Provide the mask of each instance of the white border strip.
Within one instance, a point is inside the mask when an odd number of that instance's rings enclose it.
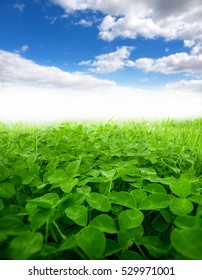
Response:
[[[9,280],[13,279],[18,280],[44,279],[59,280],[72,279],[72,280],[85,278],[90,280],[104,279],[116,280],[129,279],[147,280],[154,279],[165,279],[172,280],[187,279],[202,280],[202,260],[192,261],[155,260],[139,261],[116,261],[112,260],[90,261],[83,260],[79,261],[66,261],[64,260],[60,261],[56,260],[46,261],[41,261],[37,260],[33,261],[12,261],[4,260],[0,262],[0,279],[5,280]]]

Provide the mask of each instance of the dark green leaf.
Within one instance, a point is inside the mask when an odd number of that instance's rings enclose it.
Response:
[[[131,210],[126,210],[119,214],[118,219],[119,224],[120,228],[120,229],[125,230],[133,228],[138,227],[140,226],[144,218],[144,216],[142,212],[140,210],[136,209],[129,209]]]
[[[6,167],[2,165],[0,165],[0,182],[4,181],[6,179],[10,176],[10,170]]]
[[[41,233],[37,232],[27,232],[13,239],[10,244],[11,255],[12,259],[17,260],[25,260],[30,258],[41,250],[43,243],[43,236]]]
[[[188,180],[184,178],[180,178],[170,185],[170,188],[173,193],[181,198],[185,198],[190,194],[191,188],[191,184],[189,180],[188,182]]]
[[[184,256],[192,260],[202,260],[202,228],[200,227],[195,227],[193,228],[186,228],[178,230],[179,229],[174,229],[171,234],[171,241],[172,245],[176,250],[178,252]]]
[[[101,215],[96,216],[90,223],[89,225],[98,229],[103,232],[111,234],[113,234],[117,233],[117,230],[116,225],[114,219],[110,216],[105,214],[101,214]]]
[[[51,213],[49,210],[41,209],[40,209],[36,211],[29,216],[29,220],[31,221],[31,227],[33,231],[35,231],[40,228],[49,220]]]
[[[60,183],[60,186],[63,192],[68,193],[70,193],[72,191],[73,187],[77,185],[78,181],[78,179],[76,178],[69,178],[71,179],[67,179],[67,180]]]
[[[98,228],[90,227],[90,226],[81,230],[77,235],[77,241],[79,246],[86,255],[91,259],[102,259],[105,250],[106,244],[106,239],[104,233],[97,229]]]
[[[91,187],[90,187],[86,185],[82,186],[81,188],[77,188],[77,192],[82,194],[86,194],[86,195],[90,193],[91,191]]]
[[[69,207],[82,204],[85,200],[86,198],[86,194],[82,193],[75,193],[71,194],[72,193],[68,194],[69,198],[68,196],[66,203],[66,206]]]
[[[169,245],[167,245],[161,241],[158,237],[154,236],[145,236],[147,237],[143,237],[140,241],[139,244],[142,245],[147,248],[147,249],[151,256],[156,257],[154,258],[159,258],[166,254],[169,250]]]
[[[51,160],[55,158],[55,154],[53,150],[54,149],[51,149],[46,147],[42,149],[41,152],[42,159],[47,160]]]
[[[77,206],[68,207],[65,211],[66,216],[75,222],[77,224],[81,226],[86,226],[87,222],[87,208],[85,206],[81,205],[77,205]]]
[[[136,189],[138,190],[133,190],[131,193],[131,194],[137,202],[137,206],[139,207],[139,206],[142,202],[145,198],[146,200],[147,194],[143,189]]]
[[[18,235],[22,233],[27,232],[28,230],[26,226],[22,221],[22,220],[16,217],[12,216],[5,216],[0,218],[0,233],[2,233],[6,235],[14,235],[12,236]]]
[[[61,251],[70,250],[68,249],[76,248],[78,246],[77,241],[76,235],[74,234],[69,237],[67,237],[67,238],[61,245],[59,249]]]
[[[110,210],[111,206],[108,198],[105,196],[101,194],[93,192],[92,192],[88,195],[87,200],[88,204],[93,208],[100,211],[104,212],[108,212]]]
[[[63,170],[62,169],[58,169],[54,171],[53,175],[51,175],[48,179],[49,183],[60,183],[66,181],[67,181],[68,177],[67,173]]]
[[[150,193],[155,194],[167,194],[166,189],[161,185],[156,183],[152,183],[150,184],[149,184],[145,186],[144,185],[144,190]]]
[[[144,258],[139,254],[138,253],[131,250],[124,250],[121,255],[120,258],[122,260],[143,260]]]
[[[199,223],[202,228],[202,219],[200,219],[196,216],[192,216],[186,215],[184,216],[177,216],[175,219],[174,223],[177,227],[182,228],[192,228],[197,226],[198,224]]]
[[[4,208],[4,204],[2,200],[0,198],[0,211]]]
[[[157,175],[155,170],[152,168],[142,168],[140,169],[142,176],[142,178],[151,182],[159,182],[159,179]]]
[[[35,199],[29,200],[29,204],[30,203],[44,209],[50,209],[53,205],[57,203],[59,199],[59,196],[55,193],[50,193],[46,194],[42,196]]]
[[[117,237],[120,245],[124,250],[129,248],[138,240],[143,236],[144,232],[144,228],[141,226],[127,230],[122,230],[122,229],[118,232]]]
[[[112,180],[114,177],[116,173],[116,170],[114,169],[106,171],[101,171],[101,174],[107,178],[107,179]]]
[[[137,206],[136,200],[135,200],[134,196],[132,196],[129,192],[123,191],[119,191],[121,192],[112,192],[109,197],[112,203],[124,206],[130,208],[136,208]]]
[[[65,169],[69,177],[72,178],[76,176],[78,172],[81,162],[81,160],[77,160],[72,162],[71,162],[67,165],[66,169]]]
[[[119,245],[116,241],[110,239],[106,239],[106,249],[104,255],[105,259],[106,258],[114,254],[118,253],[121,249]]]
[[[197,204],[202,205],[202,195],[195,195],[197,196],[192,196],[188,198],[189,200]]]
[[[193,210],[193,206],[192,202],[187,199],[178,198],[174,198],[173,197],[172,202],[170,206],[170,210],[176,215],[180,216],[189,214]]]
[[[144,210],[154,210],[163,208],[167,208],[170,205],[171,201],[170,197],[168,195],[164,194],[151,194],[144,200],[142,202],[139,207],[139,209]]]
[[[162,232],[166,231],[167,230],[168,230],[169,225],[163,217],[163,216],[160,215],[154,219],[152,223],[153,228],[157,231]]]
[[[8,182],[4,182],[0,183],[0,197],[5,198],[9,198],[13,197],[15,193],[15,189],[13,185],[14,184],[12,184]]]
[[[3,233],[0,232],[0,246],[1,246],[3,242],[7,240],[7,235]]]

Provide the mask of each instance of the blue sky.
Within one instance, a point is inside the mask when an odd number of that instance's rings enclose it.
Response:
[[[0,20],[0,120],[63,120],[69,119],[123,117],[131,118],[142,117],[190,117],[201,116],[202,112],[200,104],[202,100],[202,4],[201,0],[181,0],[177,1],[157,0],[152,1],[146,0],[45,0],[41,1],[37,0],[9,0],[1,2]],[[55,114],[50,113],[55,109]],[[36,110],[35,106],[41,107]]]

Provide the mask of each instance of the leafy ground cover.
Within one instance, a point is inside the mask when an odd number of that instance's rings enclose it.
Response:
[[[202,119],[185,121],[137,122],[95,124],[83,123],[65,123],[58,125],[44,126],[0,125],[0,259],[161,259],[202,259],[202,123]]]

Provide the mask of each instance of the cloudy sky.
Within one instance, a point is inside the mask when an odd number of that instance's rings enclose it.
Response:
[[[145,118],[173,117],[177,118],[202,116],[202,0],[196,0],[75,0],[1,0],[0,20],[0,121],[58,121],[74,119]]]

